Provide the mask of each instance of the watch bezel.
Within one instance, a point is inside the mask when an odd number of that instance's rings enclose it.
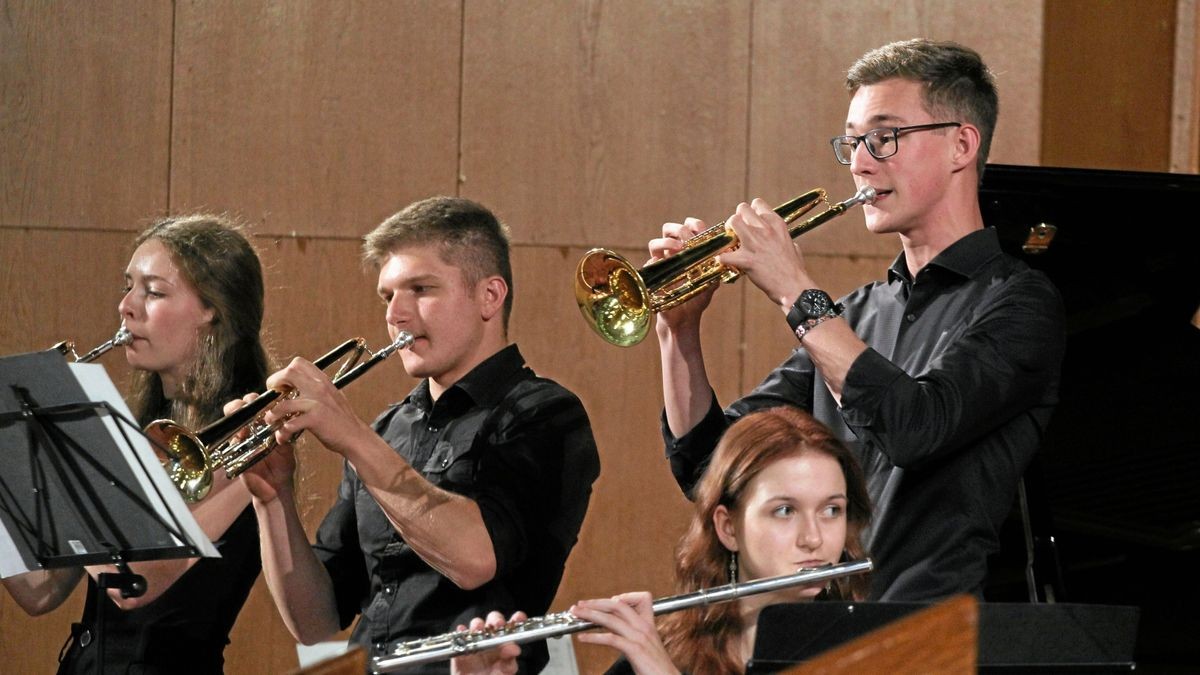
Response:
[[[834,310],[834,304],[832,298],[825,291],[818,289],[807,289],[800,294],[797,301],[797,305],[806,319],[816,319],[821,317],[830,315]]]

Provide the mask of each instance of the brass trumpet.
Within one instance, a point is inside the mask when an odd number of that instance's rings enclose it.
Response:
[[[211,489],[214,471],[223,468],[228,478],[234,478],[265,457],[276,445],[275,434],[280,424],[267,424],[264,419],[265,412],[277,401],[296,397],[295,391],[272,389],[262,394],[252,402],[194,432],[171,420],[157,420],[149,424],[143,432],[153,441],[156,453],[173,482],[188,502],[201,501]],[[392,343],[376,352],[371,353],[362,337],[349,339],[315,361],[314,365],[323,370],[349,354],[331,381],[339,389],[349,384],[396,351],[410,347],[415,339],[406,331],[400,331]],[[244,429],[250,434],[242,440],[234,440]],[[358,363],[364,354],[370,354],[368,360]]]
[[[736,250],[739,244],[736,234],[722,222],[685,241],[681,251],[667,258],[650,262],[639,270],[620,254],[605,248],[592,249],[579,262],[575,277],[575,290],[577,303],[585,319],[602,338],[616,346],[631,346],[640,342],[648,332],[650,315],[681,304],[717,282],[732,283],[741,275],[737,270],[721,264],[715,259],[718,254]],[[876,195],[872,186],[863,186],[852,198],[827,207],[824,211],[788,228],[792,239],[844,213],[853,206],[872,203]],[[825,190],[817,188],[794,198],[773,210],[790,224],[820,203],[828,203]]]
[[[112,338],[81,356],[75,350],[75,343],[71,341],[63,341],[53,345],[51,349],[59,352],[66,356],[72,356],[77,363],[87,363],[95,360],[117,346],[124,346],[130,344],[133,338],[132,333],[122,324]]]

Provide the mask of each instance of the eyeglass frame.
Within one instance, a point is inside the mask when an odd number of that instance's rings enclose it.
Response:
[[[917,131],[963,126],[962,122],[942,122],[898,127],[878,127],[870,130],[861,136],[847,135],[836,136],[830,139],[830,143],[839,164],[850,165],[852,161],[852,156],[859,144],[865,144],[870,155],[877,160],[884,160],[895,155],[898,151],[898,140],[902,134]],[[881,131],[890,131],[892,136],[895,140],[892,153],[881,156],[872,149],[871,144],[866,142],[867,137]],[[839,142],[843,145],[848,145],[846,139],[853,140],[853,145],[850,151],[851,157],[843,161],[838,150]]]

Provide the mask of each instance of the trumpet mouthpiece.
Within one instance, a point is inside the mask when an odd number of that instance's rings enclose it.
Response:
[[[872,186],[868,185],[864,185],[857,192],[854,199],[859,202],[865,205],[873,203],[877,196],[876,189]]]
[[[411,346],[414,341],[414,337],[410,332],[401,330],[398,333],[392,345],[394,350],[406,349]]]

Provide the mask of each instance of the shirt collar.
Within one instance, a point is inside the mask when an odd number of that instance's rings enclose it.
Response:
[[[928,265],[942,269],[964,278],[968,278],[991,259],[1002,253],[997,230],[991,227],[984,227],[960,238],[936,256]],[[903,250],[893,262],[888,271],[888,282],[901,281],[911,281]]]
[[[463,397],[477,405],[486,406],[496,405],[508,390],[507,384],[511,377],[525,367],[525,361],[516,344],[510,344],[486,359],[478,365],[445,391],[438,401],[450,401]],[[429,412],[433,407],[433,402],[430,392],[428,378],[420,382],[404,400],[425,412]]]

